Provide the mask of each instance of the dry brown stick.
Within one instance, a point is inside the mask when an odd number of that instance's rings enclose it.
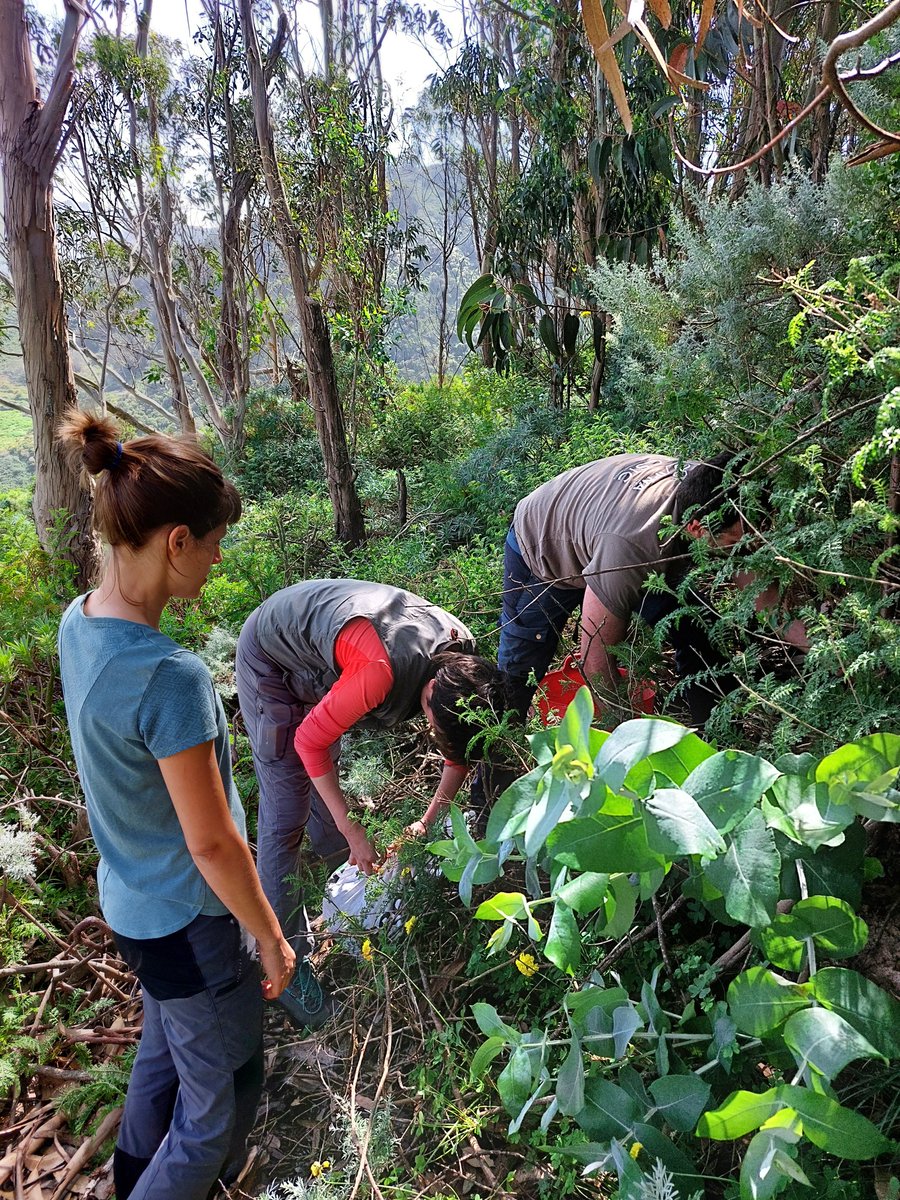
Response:
[[[383,967],[383,977],[385,992],[385,1019],[387,1023],[387,1031],[386,1046],[382,1070],[373,1100],[371,1114],[368,1120],[366,1131],[360,1150],[360,1163],[349,1200],[355,1200],[361,1181],[363,1172],[365,1172],[376,1195],[382,1198],[382,1193],[374,1177],[368,1162],[367,1154],[377,1107],[380,1098],[389,1073],[393,1039],[393,1031],[390,1006],[390,986],[386,967]],[[354,1080],[354,1094],[359,1072],[359,1063]]]
[[[41,1119],[44,1115],[53,1111],[54,1107],[54,1103],[50,1102],[39,1107],[17,1122],[0,1129],[0,1137],[8,1136],[19,1131],[29,1125],[39,1123]]]
[[[0,1162],[0,1187],[13,1175],[20,1152],[26,1156],[37,1150],[42,1142],[49,1139],[57,1129],[65,1123],[65,1119],[61,1113],[55,1113],[50,1119],[25,1135],[16,1149],[10,1151]]]
[[[601,973],[610,967],[633,946],[651,936],[657,929],[657,923],[655,919],[635,935],[627,934],[606,956],[595,968],[597,972]],[[665,921],[686,903],[687,897],[682,894],[676,899],[662,915],[661,921]]]
[[[498,1183],[496,1176],[484,1160],[485,1152],[473,1133],[469,1133],[466,1139],[471,1149],[475,1152],[477,1165],[492,1189],[496,1190]],[[426,977],[420,962],[419,967],[422,983],[422,991],[428,1002],[428,1007],[432,1022],[437,1032],[441,1032],[445,1026],[439,1017],[429,991]],[[449,1051],[446,1046],[442,1044],[442,1054],[448,1066],[448,1076],[454,1096],[461,1110],[465,1110],[465,1103],[456,1084],[452,1071],[449,1067]]]
[[[122,1115],[123,1107],[118,1107],[107,1113],[94,1135],[82,1143],[70,1161],[64,1176],[51,1196],[51,1200],[61,1200],[68,1192],[82,1169],[101,1145],[117,1128]]]

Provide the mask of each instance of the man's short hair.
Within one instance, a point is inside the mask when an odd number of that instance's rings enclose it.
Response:
[[[732,479],[734,473],[731,469],[736,462],[737,456],[734,451],[725,450],[708,460],[702,461],[689,470],[679,484],[676,491],[673,518],[680,526],[687,520],[697,519],[714,533],[730,527],[741,518],[738,506],[739,489]]]

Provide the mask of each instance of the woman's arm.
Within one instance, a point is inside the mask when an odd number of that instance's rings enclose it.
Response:
[[[232,820],[212,740],[157,761],[180,823],[187,847],[200,873],[220,900],[257,941],[264,975],[263,992],[267,999],[274,999],[284,990],[294,971],[295,953],[285,939],[275,915],[262,890],[249,848]]]
[[[413,836],[420,836],[428,832],[433,823],[443,815],[457,794],[468,773],[467,767],[445,761],[440,780],[434,796],[421,818],[407,827],[407,833]]]

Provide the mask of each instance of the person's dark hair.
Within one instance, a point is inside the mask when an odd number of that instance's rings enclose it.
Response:
[[[674,521],[680,525],[686,520],[697,519],[714,533],[730,528],[741,516],[738,508],[739,490],[732,477],[737,457],[734,452],[726,450],[721,452],[711,459],[700,462],[689,471],[679,484],[675,494]]]
[[[434,738],[440,750],[449,761],[460,764],[481,760],[486,756],[471,744],[477,737],[482,727],[470,714],[482,711],[499,723],[505,712],[513,708],[510,695],[508,676],[493,663],[476,655],[444,650],[432,657],[426,683],[433,678],[434,684],[430,702],[434,723]]]
[[[124,545],[134,550],[140,549],[155,530],[167,525],[186,525],[194,537],[200,539],[221,525],[235,523],[242,513],[239,492],[196,442],[156,434],[121,442],[114,421],[73,408],[65,417],[58,428],[58,439],[74,468],[82,467],[90,476],[99,476],[94,487],[94,525],[110,546]]]

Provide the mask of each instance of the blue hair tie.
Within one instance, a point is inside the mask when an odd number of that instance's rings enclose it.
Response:
[[[120,464],[123,454],[123,443],[117,440],[116,445],[116,453],[114,458],[108,468],[109,472],[115,470]]]

